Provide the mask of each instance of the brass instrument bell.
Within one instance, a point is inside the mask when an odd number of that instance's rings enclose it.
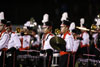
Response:
[[[91,28],[92,30],[96,30],[97,28],[98,27],[94,24],[92,24]]]

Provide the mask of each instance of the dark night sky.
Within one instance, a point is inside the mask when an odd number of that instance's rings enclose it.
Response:
[[[38,23],[39,24],[41,24],[42,17],[44,13],[48,13],[50,16],[50,20],[52,20],[56,26],[57,27],[59,26],[61,15],[64,11],[67,11],[69,13],[69,17],[71,21],[75,21],[76,24],[79,24],[79,20],[82,16],[83,17],[86,19],[86,24],[92,24],[93,22],[93,18],[96,17],[97,14],[100,13],[100,0],[32,0],[34,1],[26,0],[25,2],[25,0],[22,2],[13,0],[13,1],[10,2],[9,0],[9,2],[5,1],[6,2],[1,2],[0,7],[0,11],[4,11],[5,13],[5,18],[8,20],[12,21],[14,25],[15,24],[24,24],[28,19],[29,21],[30,17],[34,17],[35,19]]]

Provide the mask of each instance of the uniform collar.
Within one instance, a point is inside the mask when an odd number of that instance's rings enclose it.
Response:
[[[67,31],[63,34],[69,34],[71,32]]]
[[[63,35],[63,38],[64,40],[67,34],[71,35],[69,31],[66,31]]]
[[[52,32],[47,32],[49,33],[45,33],[44,35],[50,34]]]
[[[0,32],[0,38],[5,31],[6,33],[6,30],[4,30]]]
[[[51,32],[49,32],[43,35],[43,40],[47,40],[46,39]]]
[[[0,32],[1,35],[3,33],[7,31],[5,30],[4,30]]]

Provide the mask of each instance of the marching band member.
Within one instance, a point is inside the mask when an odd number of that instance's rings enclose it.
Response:
[[[81,47],[82,54],[87,53],[89,54],[89,47],[88,49],[89,45],[89,40],[90,42],[89,37],[89,35],[87,31],[90,31],[88,29],[83,26],[85,21],[84,18],[81,18],[80,21],[80,25],[82,25],[78,28],[82,31],[81,32],[80,36],[82,39],[80,43],[80,47]]]
[[[21,42],[21,48],[20,46],[19,51],[24,50],[25,50],[29,49],[30,41],[31,36],[27,33],[29,33],[29,30],[27,28],[23,28],[23,30],[21,32],[21,36],[19,37]]]
[[[100,42],[100,15],[97,20],[97,24],[96,22],[97,28],[98,35],[97,38],[97,47],[100,48],[100,44],[99,46]]]
[[[30,45],[31,43],[32,49],[39,50],[40,40],[40,39],[39,35],[38,35],[36,30],[34,29],[32,29],[31,34]]]
[[[7,21],[5,20],[1,20],[0,23],[0,50],[4,48],[7,48],[9,39],[9,35],[6,29],[6,25]]]
[[[78,38],[79,36],[78,32],[79,33],[78,29],[75,28],[75,23],[73,21],[70,25],[69,29],[71,34],[72,34],[74,39],[74,43],[72,53],[70,56],[70,65],[71,67],[75,67],[75,62],[77,58],[75,56],[79,46],[80,40]]]
[[[21,42],[21,48],[18,50],[26,50],[30,48],[30,41],[31,37],[30,34],[30,29],[36,26],[37,26],[37,24],[34,19],[35,18],[31,18],[29,22],[28,20],[24,25],[23,29],[22,29],[20,38]],[[32,32],[31,31],[31,33],[32,33]]]
[[[13,61],[11,62],[6,63],[9,64],[6,66],[15,67],[15,60],[16,56],[15,51],[19,49],[21,47],[21,43],[19,38],[17,34],[16,33],[12,31],[12,28],[11,21],[7,21],[6,27],[7,25],[7,30],[10,36],[10,39],[8,43],[8,47],[7,54],[9,57],[7,57],[7,61]]]
[[[66,49],[64,51],[60,51],[60,55],[62,56],[60,56],[59,67],[69,67],[70,53],[71,51],[72,53],[73,47],[74,43],[73,45],[74,41],[73,37],[69,30],[69,27],[71,22],[67,20],[63,20],[61,26],[60,24],[61,28],[61,31],[63,35],[61,36],[65,41],[66,43],[66,47],[65,45]],[[65,19],[67,18],[65,17],[64,17]],[[62,15],[62,17],[63,17],[63,16]]]
[[[96,56],[96,59],[99,59],[100,53],[100,13],[97,18],[97,21],[96,25],[97,29],[97,33],[94,34],[94,40],[95,48],[96,50],[94,52]]]
[[[75,63],[78,57],[78,53],[77,53],[80,43],[80,31],[78,29],[74,29],[73,31],[72,29],[72,33],[74,37],[74,40],[73,51],[72,55],[73,53],[73,67],[75,67]]]
[[[95,31],[92,35],[94,43],[94,45],[97,49],[97,41],[98,33],[96,32]]]
[[[7,21],[3,19],[4,20],[0,20],[0,50],[2,50],[1,59],[0,58],[1,63],[0,61],[0,67],[5,67],[5,60],[6,56],[5,51],[7,51],[8,44],[10,36],[9,35],[6,29],[6,23]]]
[[[20,32],[21,35],[19,37],[21,44],[21,48],[20,46],[19,51],[15,52],[19,55],[23,55],[28,53],[24,50],[28,50],[29,49],[30,41],[31,36],[27,33],[29,33],[29,31],[27,27],[23,27],[23,29],[21,29],[21,34]],[[20,67],[20,64],[15,63],[17,64],[17,67]],[[24,67],[26,65],[21,65]]]
[[[37,31],[38,31],[37,28],[37,23],[36,23],[34,18],[31,18],[29,22],[30,22],[28,27],[30,34],[28,35],[32,36],[30,38],[30,49],[39,50],[40,40],[40,38]]]
[[[73,45],[74,43],[72,53],[70,55],[70,62],[69,67],[72,66],[70,67],[74,67],[75,63],[75,54],[74,50],[76,46],[75,45],[75,38],[73,32],[73,31],[75,28],[75,23],[73,21],[70,25],[69,29],[71,34],[73,35],[74,42]]]
[[[97,30],[97,26],[94,24],[91,25],[90,36],[90,44],[91,44],[93,45],[89,48],[96,47],[97,47],[97,37],[98,35]]]
[[[21,48],[18,50],[26,50],[30,48],[30,42],[31,36],[30,35],[30,31],[29,31],[31,27],[31,25],[32,25],[34,24],[30,21],[32,20],[28,21],[24,24],[23,30],[22,28],[20,39],[21,41]],[[33,19],[33,18],[32,17],[32,19]]]
[[[95,59],[99,59],[100,53],[99,55],[100,52],[96,49],[98,49],[98,32],[94,31],[96,32],[92,32],[92,36],[93,40],[90,41],[92,41],[91,45],[92,44],[90,48],[90,54],[92,54],[96,55]],[[92,56],[92,58],[93,58],[93,57]]]
[[[10,34],[10,39],[8,45],[8,50],[12,48],[19,49],[21,47],[21,43],[19,38],[16,33],[12,31],[12,26],[10,21],[8,21],[6,25],[7,25],[9,34]]]
[[[48,19],[49,19],[49,15],[48,14],[44,14],[42,22],[43,24],[43,30],[42,43],[41,52],[45,52],[44,51],[47,53],[46,66],[47,67],[51,67],[51,65],[53,54],[53,49],[50,44],[50,39],[55,36],[52,34],[52,25]]]

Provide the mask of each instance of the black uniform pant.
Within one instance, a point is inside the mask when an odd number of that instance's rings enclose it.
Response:
[[[6,67],[16,67],[16,51],[13,52],[8,54],[11,54],[11,56],[7,56],[6,65]]]
[[[75,55],[74,54],[70,54],[69,66],[67,67],[74,67],[75,65],[75,56],[74,58]]]
[[[46,60],[46,67],[51,67],[52,60],[53,56],[53,50],[49,49],[46,50],[47,55]]]
[[[69,67],[70,55],[71,54],[66,54],[61,56],[60,55],[59,63],[59,67]]]
[[[70,58],[69,67],[75,67],[75,65],[77,57],[76,56],[75,57],[76,53],[72,53],[70,56]]]
[[[87,58],[89,57],[82,55],[85,54],[89,54],[89,47],[83,47],[82,46],[81,51],[82,58]]]
[[[6,59],[7,59],[6,55],[6,51],[2,51],[2,53],[0,57],[0,67],[6,67]]]

